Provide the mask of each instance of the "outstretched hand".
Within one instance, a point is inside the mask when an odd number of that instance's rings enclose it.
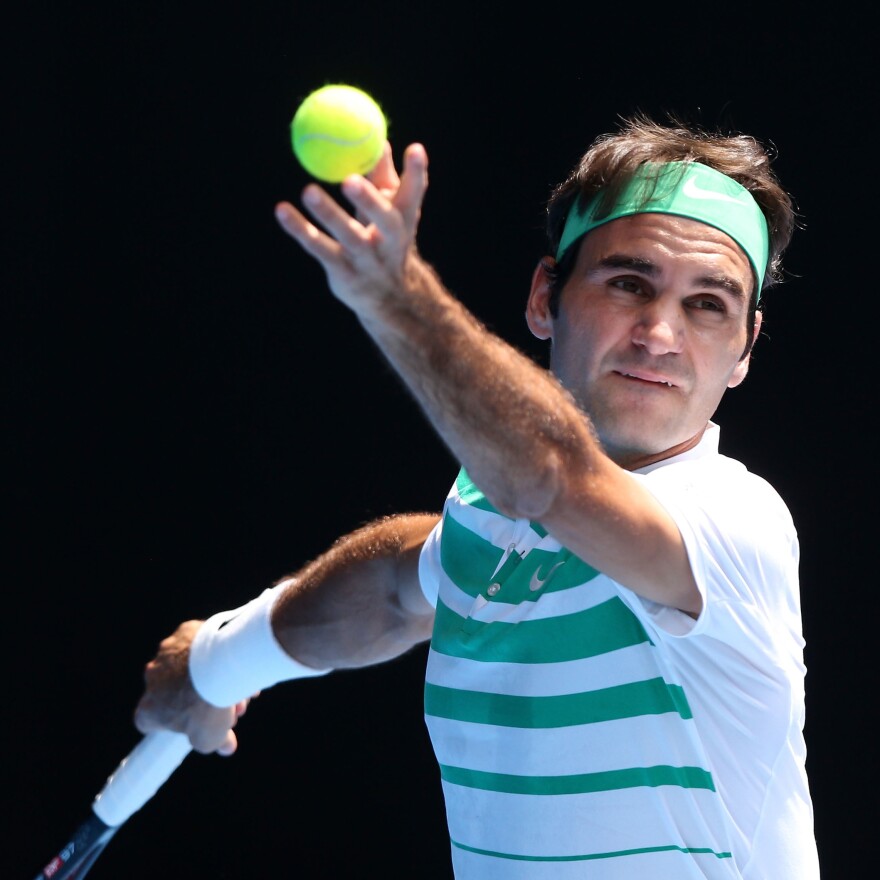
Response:
[[[276,205],[276,218],[285,232],[323,266],[331,290],[338,299],[363,316],[380,304],[384,296],[402,285],[407,255],[413,250],[424,197],[428,183],[426,151],[421,144],[412,144],[405,150],[402,176],[398,176],[391,157],[390,145],[386,142],[382,157],[369,176],[351,175],[341,183],[342,192],[354,208],[354,215],[345,210],[323,189],[314,183],[306,186],[302,195],[303,206],[320,226],[316,225],[288,201]]]
[[[156,657],[145,666],[145,691],[135,709],[134,722],[138,730],[145,734],[155,730],[171,730],[189,735],[192,748],[201,753],[216,752],[221,755],[231,755],[237,748],[237,740],[233,728],[247,707],[248,701],[241,701],[230,708],[218,708],[202,700],[193,687],[189,676],[188,665],[190,644],[203,621],[190,620],[181,624],[176,631],[161,642]]]

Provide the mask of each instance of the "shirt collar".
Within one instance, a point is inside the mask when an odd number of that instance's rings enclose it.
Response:
[[[636,469],[633,473],[644,474],[649,473],[653,470],[675,463],[692,460],[719,453],[720,429],[719,425],[710,420],[699,442],[693,447],[683,452],[668,458],[653,463],[642,468]]]

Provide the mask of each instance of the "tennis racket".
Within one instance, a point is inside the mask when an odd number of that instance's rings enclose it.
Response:
[[[181,763],[191,749],[188,736],[166,730],[148,733],[118,765],[92,803],[91,813],[37,876],[34,880],[78,880],[82,879],[122,824],[148,801]]]

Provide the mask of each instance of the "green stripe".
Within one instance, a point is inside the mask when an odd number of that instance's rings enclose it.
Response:
[[[444,571],[459,588],[474,598],[488,587],[491,578],[503,555],[504,551],[479,537],[461,525],[448,514],[444,517],[441,545],[441,565]]]
[[[523,776],[510,774],[492,773],[440,764],[441,777],[444,781],[469,788],[511,794],[547,796],[580,794],[602,792],[641,787],[677,786],[682,788],[716,791],[709,771],[696,767],[678,767],[664,765],[560,776]]]
[[[644,627],[618,596],[579,612],[545,619],[524,620],[514,623],[499,621],[483,623],[463,618],[442,602],[438,600],[432,643],[433,650],[446,655],[488,662],[544,663],[561,662],[582,659],[641,644],[651,644]]]
[[[443,570],[459,589],[473,597],[482,594],[491,600],[486,591],[490,583],[500,583],[503,589],[493,600],[514,603],[525,601],[536,601],[541,595],[578,586],[597,577],[599,572],[566,549],[551,551],[535,548],[523,557],[513,551],[496,573],[505,551],[458,523],[448,512],[444,518],[440,560]],[[530,590],[530,584],[533,576],[542,583],[538,591]]]
[[[512,522],[511,518],[502,514],[487,500],[482,492],[474,483],[463,467],[457,476],[456,483],[456,489],[463,502],[473,507],[502,516]],[[547,535],[547,531],[538,523],[530,521],[530,527],[542,538]]]
[[[465,845],[455,840],[451,840],[452,845],[459,849],[477,854],[512,860],[539,862],[557,862],[584,861],[604,859],[663,852],[680,852],[684,854],[711,855],[719,859],[727,859],[732,858],[731,852],[717,852],[707,847],[685,847],[674,845],[647,847],[601,853],[558,856],[534,856],[499,852]]]
[[[482,492],[478,489],[463,467],[461,468],[456,479],[456,491],[464,503],[482,510],[494,513],[500,516],[503,516],[485,497]]]
[[[443,520],[443,540],[440,547],[440,563],[446,573],[459,589],[475,598],[480,594],[491,600],[486,591],[491,583],[501,584],[502,590],[493,600],[512,603],[526,601],[535,602],[545,593],[565,590],[585,583],[600,575],[597,570],[564,548],[557,550],[543,550],[536,547],[523,557],[515,552],[511,553],[497,572],[505,551],[461,524],[447,512]],[[540,583],[540,590],[531,590],[533,578]]]
[[[668,684],[660,677],[586,692],[557,696],[518,696],[463,690],[426,683],[424,700],[426,715],[473,723],[527,729],[559,728],[642,716],[675,713],[687,720],[693,717],[681,686]]]

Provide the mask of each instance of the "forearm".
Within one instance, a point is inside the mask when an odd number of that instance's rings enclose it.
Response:
[[[442,285],[430,268],[415,254],[411,255],[400,290],[375,301],[360,320],[416,398],[432,424],[492,504],[506,515],[538,521],[573,553],[645,597],[690,612],[698,612],[701,602],[677,525],[654,497],[605,456],[588,418],[554,376],[482,326]]]
[[[421,145],[409,145],[404,156],[404,171],[399,187],[387,186],[388,198],[368,181],[354,176],[343,183],[343,193],[356,210],[356,221],[319,187],[305,187],[302,200],[323,231],[289,203],[278,204],[275,215],[287,233],[324,267],[331,292],[352,310],[419,403],[435,430],[495,505],[510,515],[540,519],[558,497],[563,476],[574,472],[589,481],[596,466],[605,461],[588,419],[553,376],[482,326],[444,287],[416,250],[415,236],[427,182],[427,157]],[[382,176],[387,185],[393,169],[385,168]]]
[[[305,677],[335,669],[367,665],[396,657],[430,637],[434,611],[422,594],[418,580],[418,552],[439,517],[434,514],[410,514],[378,520],[341,539],[325,553],[239,609],[214,615],[207,621],[187,620],[161,642],[156,657],[145,666],[145,691],[136,708],[135,723],[142,733],[164,728],[187,733],[197,751],[231,754],[238,744],[232,728],[254,694],[281,681]]]
[[[419,550],[438,519],[437,514],[408,514],[377,520],[339,539],[325,552],[290,576],[291,583],[280,595],[272,610],[272,626],[275,637],[286,651],[299,662],[318,669],[359,667],[385,661],[404,653],[430,637],[434,611],[420,593],[417,570]]]
[[[415,253],[408,258],[401,288],[365,305],[359,316],[364,327],[403,380],[445,443],[498,508],[511,515],[539,519],[557,494],[562,473],[590,468],[591,456],[601,456],[588,420],[554,376],[485,328],[442,284],[432,269]]]

